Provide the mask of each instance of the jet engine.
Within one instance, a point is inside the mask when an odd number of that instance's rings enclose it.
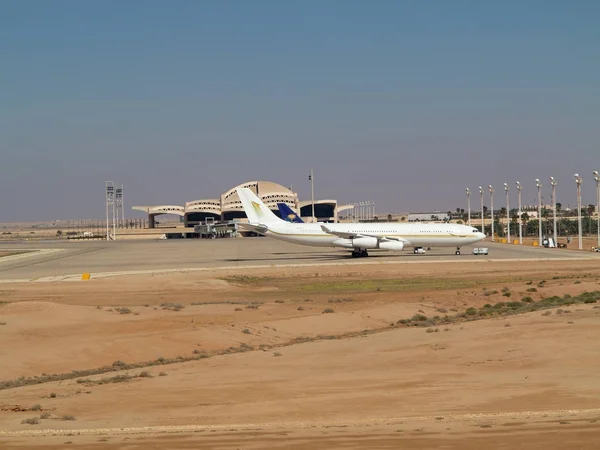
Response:
[[[381,249],[395,251],[402,251],[404,247],[404,242],[400,241],[386,241],[380,242],[377,238],[368,236],[364,236],[351,239],[339,239],[333,242],[333,246],[349,248],[370,249]]]
[[[374,237],[360,237],[352,239],[352,244],[354,248],[367,249],[374,249],[379,248],[378,241],[378,239]]]
[[[404,243],[401,241],[385,241],[379,243],[379,248],[382,249],[390,250],[395,251],[402,251],[404,247]]]

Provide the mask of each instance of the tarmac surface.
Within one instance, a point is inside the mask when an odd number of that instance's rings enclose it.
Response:
[[[425,254],[416,255],[409,249],[402,252],[371,251],[368,258],[352,258],[345,249],[302,246],[264,238],[206,240],[201,239],[161,240],[86,241],[12,241],[0,242],[0,251],[31,250],[28,253],[0,258],[0,282],[19,281],[55,281],[80,279],[83,272],[91,273],[93,278],[118,275],[203,270],[251,268],[270,266],[282,267],[291,266],[312,266],[366,264],[385,264],[449,262],[467,262],[514,261],[600,259],[600,255],[589,252],[539,248],[487,242],[483,241],[476,247],[489,247],[489,256],[477,256],[472,254],[472,246],[462,247],[462,255],[456,256],[453,248],[433,248]]]

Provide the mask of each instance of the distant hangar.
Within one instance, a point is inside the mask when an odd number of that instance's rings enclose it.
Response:
[[[169,205],[147,206],[133,206],[133,210],[145,212],[148,216],[149,228],[154,228],[156,224],[156,216],[166,214],[182,216],[185,227],[192,227],[207,220],[224,221],[242,220],[247,219],[238,196],[236,190],[242,187],[251,189],[276,215],[280,216],[277,203],[285,203],[306,221],[312,221],[312,201],[298,201],[298,195],[285,186],[269,181],[251,181],[241,184],[225,192],[217,199],[211,199],[197,200],[186,202],[185,206]],[[336,200],[315,200],[315,216],[317,221],[326,222],[335,222],[340,212],[352,208],[352,204],[339,207]]]

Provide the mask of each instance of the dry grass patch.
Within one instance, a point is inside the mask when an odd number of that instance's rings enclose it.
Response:
[[[21,425],[22,424],[36,425],[40,423],[40,421],[39,417],[33,417],[31,418],[24,419],[21,421]]]
[[[183,310],[184,306],[178,303],[165,302],[160,304],[161,309],[166,310],[174,311],[178,311]]]

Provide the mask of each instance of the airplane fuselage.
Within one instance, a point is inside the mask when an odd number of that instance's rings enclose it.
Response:
[[[482,234],[472,227],[463,225],[447,224],[416,223],[406,224],[374,223],[334,224],[326,224],[328,229],[334,232],[352,233],[357,235],[376,236],[383,238],[388,237],[401,239],[406,247],[459,247],[477,242],[482,239]],[[268,230],[263,234],[272,238],[303,245],[329,247],[337,247],[354,248],[363,246],[355,244],[357,240],[343,238],[324,232],[319,224],[304,223],[302,224],[278,223],[268,225]],[[368,240],[364,240],[365,244],[364,248],[380,248],[368,245]]]

